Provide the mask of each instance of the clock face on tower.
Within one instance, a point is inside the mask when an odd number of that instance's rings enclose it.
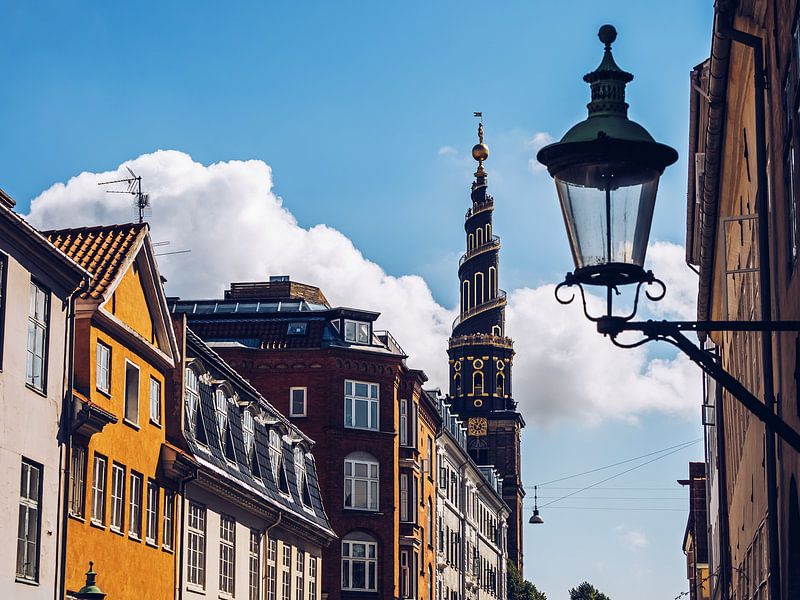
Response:
[[[468,419],[467,430],[468,435],[475,437],[486,436],[487,434],[487,419],[484,417],[472,417]]]

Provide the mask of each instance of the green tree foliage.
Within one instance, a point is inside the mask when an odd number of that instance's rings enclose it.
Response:
[[[509,560],[507,572],[507,582],[508,600],[547,600],[546,595],[538,590],[534,584],[524,579],[514,564]]]
[[[610,600],[609,597],[602,593],[589,583],[584,581],[584,582],[569,591],[570,596],[570,600]]]

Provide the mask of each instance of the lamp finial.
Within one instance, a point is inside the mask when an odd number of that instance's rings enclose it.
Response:
[[[478,168],[475,174],[476,177],[486,177],[486,172],[483,167],[483,162],[489,157],[489,148],[484,142],[484,132],[482,120],[482,112],[474,112],[474,116],[480,119],[477,130],[479,142],[472,149],[472,156],[479,163]]]

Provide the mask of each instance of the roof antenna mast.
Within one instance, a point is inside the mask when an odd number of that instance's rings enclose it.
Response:
[[[107,193],[116,193],[129,194],[134,196],[134,207],[137,212],[137,223],[143,223],[146,216],[151,216],[151,207],[149,195],[142,192],[142,180],[141,176],[137,176],[127,165],[126,168],[132,177],[104,182],[99,182],[98,185],[107,185],[119,183],[127,183],[127,190],[107,190]]]

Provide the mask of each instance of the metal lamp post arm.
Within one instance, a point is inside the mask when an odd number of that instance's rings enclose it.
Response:
[[[635,322],[625,321],[617,317],[604,317],[597,320],[597,327],[599,332],[609,336],[615,345],[628,348],[637,346],[650,341],[667,341],[679,349],[742,404],[748,410],[766,425],[772,428],[780,438],[800,453],[800,434],[792,427],[770,409],[765,403],[752,393],[737,379],[723,368],[715,356],[692,342],[681,331],[785,331],[800,332],[800,321],[767,322],[751,321],[703,321],[699,322],[683,321],[674,322],[666,321],[653,321]],[[645,337],[631,345],[617,341],[617,335],[625,331],[640,331]]]

